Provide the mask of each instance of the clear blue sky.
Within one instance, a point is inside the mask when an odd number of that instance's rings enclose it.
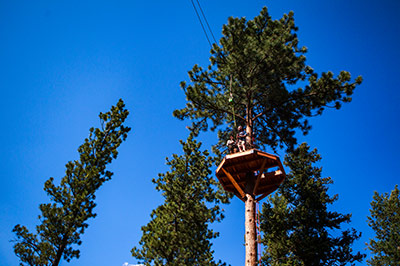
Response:
[[[180,81],[187,80],[187,71],[196,63],[203,65],[208,63],[209,47],[189,0],[182,1],[63,1],[36,1],[0,0],[0,66],[1,112],[0,138],[3,142],[0,155],[0,265],[18,265],[18,260],[12,249],[12,227],[19,223],[33,229],[37,223],[38,205],[48,200],[42,188],[44,183],[50,176],[63,177],[65,162],[78,158],[77,148],[86,136],[90,127],[99,125],[98,112],[108,110],[120,97],[124,99],[131,114],[127,124],[134,129],[121,147],[119,157],[111,166],[115,176],[99,190],[96,211],[99,216],[89,221],[89,228],[82,237],[81,258],[73,261],[68,265],[121,265],[126,262],[136,265],[136,260],[130,256],[130,249],[137,244],[141,236],[140,227],[148,222],[151,211],[164,201],[150,180],[166,170],[165,157],[181,152],[178,140],[187,137],[186,123],[172,117],[172,110],[185,106],[185,98],[179,86]],[[398,84],[400,55],[400,24],[398,20],[400,5],[399,0],[365,1],[357,0],[311,1],[242,1],[234,0],[200,1],[216,37],[221,37],[221,28],[229,16],[254,18],[265,4],[274,18],[278,18],[293,9],[299,32],[300,44],[309,47],[308,62],[317,72],[348,70],[353,76],[362,75],[365,82],[355,90],[353,102],[344,106],[340,111],[329,110],[321,117],[312,119],[313,131],[307,136],[298,138],[318,148],[322,156],[323,175],[334,178],[329,194],[339,193],[339,200],[331,209],[341,212],[353,214],[351,226],[362,232],[364,236],[354,246],[355,250],[364,252],[365,243],[373,235],[366,222],[373,191],[390,192],[399,181],[399,133],[400,93]],[[244,205],[236,198],[225,209],[226,220],[213,227],[222,234],[214,243],[215,257],[235,266],[244,265]],[[214,134],[203,134],[204,147],[217,140]]]

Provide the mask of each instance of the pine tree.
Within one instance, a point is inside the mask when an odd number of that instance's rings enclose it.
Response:
[[[298,29],[295,25],[293,12],[284,15],[281,19],[273,20],[269,14],[267,8],[263,8],[259,15],[248,21],[244,18],[229,18],[227,24],[223,26],[222,37],[219,44],[214,44],[211,50],[210,65],[204,68],[196,64],[189,73],[190,83],[181,82],[181,86],[185,93],[187,101],[185,108],[173,112],[178,119],[189,119],[193,122],[191,128],[196,134],[201,131],[218,130],[219,141],[212,149],[217,155],[221,155],[222,148],[237,124],[245,127],[247,135],[246,140],[248,146],[264,148],[268,146],[274,150],[286,147],[290,151],[295,147],[297,140],[295,133],[300,132],[307,134],[311,128],[307,118],[322,114],[326,107],[340,109],[342,103],[350,102],[355,87],[363,82],[361,76],[352,81],[349,71],[341,71],[336,77],[331,71],[319,74],[306,64],[307,47],[299,47],[299,41],[296,33]],[[254,195],[246,194],[245,208],[251,212],[246,219],[246,227],[250,233],[246,235],[246,265],[254,266],[256,262],[255,227],[254,215],[255,205]],[[251,191],[251,181],[244,185]]]
[[[79,258],[80,251],[75,247],[81,245],[80,237],[88,226],[87,220],[96,216],[93,210],[96,205],[95,200],[95,193],[103,183],[111,179],[112,173],[105,168],[118,154],[117,149],[126,138],[130,128],[122,125],[129,113],[125,108],[124,102],[120,100],[110,111],[99,115],[102,124],[101,128],[91,128],[89,136],[78,149],[80,159],[67,162],[65,175],[61,180],[60,185],[55,186],[53,176],[45,182],[44,190],[50,198],[51,203],[40,204],[41,215],[39,215],[40,225],[36,226],[36,233],[32,233],[24,226],[16,225],[13,230],[16,235],[14,251],[21,261],[20,265],[43,266],[58,266],[62,258],[68,262],[74,258]]]
[[[263,235],[262,242],[265,248],[262,258],[263,265],[311,266],[322,265],[344,265],[362,260],[364,256],[359,252],[353,255],[352,243],[362,235],[354,229],[349,229],[339,232],[342,223],[350,223],[351,214],[342,214],[328,210],[328,206],[334,203],[338,199],[337,195],[330,197],[328,193],[328,185],[332,183],[331,177],[321,178],[322,169],[313,165],[322,159],[315,149],[311,151],[308,145],[303,143],[285,158],[285,165],[289,167],[290,171],[285,181],[274,195],[269,197],[267,202],[263,204],[260,229]]]
[[[394,190],[391,191],[390,196],[387,192],[381,195],[375,191],[371,205],[371,210],[370,208],[371,217],[368,217],[368,224],[376,233],[375,239],[370,239],[368,247],[371,251],[373,255],[371,259],[366,261],[368,264],[374,266],[400,266],[400,196],[398,186],[396,185]]]
[[[211,175],[210,169],[213,163],[213,158],[205,151],[200,151],[201,144],[195,140],[191,134],[186,142],[181,141],[184,154],[179,156],[175,154],[171,160],[167,159],[167,163],[170,167],[170,171],[164,174],[159,174],[158,179],[153,179],[157,190],[162,192],[165,202],[151,213],[151,221],[146,225],[142,227],[143,234],[140,242],[141,248],[134,247],[131,252],[133,256],[146,265],[187,266],[196,265],[200,266],[209,265],[226,265],[223,263],[214,261],[210,240],[218,236],[218,233],[209,228],[209,224],[220,220],[224,217],[218,204],[227,200],[222,192],[217,189],[215,181]]]
[[[182,82],[181,86],[186,95],[187,101],[186,107],[180,110],[175,110],[174,115],[180,119],[193,119],[192,129],[199,131],[207,131],[210,123],[212,132],[219,127],[220,145],[227,141],[228,135],[235,127],[236,122],[245,126],[248,136],[248,141],[251,146],[254,137],[257,145],[261,147],[268,146],[273,148],[282,147],[293,148],[296,143],[295,131],[300,131],[305,134],[309,132],[310,128],[307,118],[312,116],[321,115],[326,107],[340,108],[342,103],[350,102],[354,88],[363,81],[359,76],[352,82],[350,72],[343,71],[335,77],[332,72],[325,72],[319,75],[310,66],[306,65],[306,56],[307,48],[298,46],[299,41],[296,33],[298,29],[295,25],[293,12],[286,14],[279,20],[273,20],[268,13],[267,8],[263,8],[260,15],[248,21],[244,18],[228,18],[228,24],[223,26],[223,36],[220,40],[220,45],[214,44],[211,53],[210,60],[211,64],[205,68],[195,65],[189,73],[190,83]]]

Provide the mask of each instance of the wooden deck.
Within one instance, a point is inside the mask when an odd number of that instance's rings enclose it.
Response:
[[[260,200],[276,190],[285,178],[285,172],[278,156],[254,149],[246,151],[228,155],[223,159],[216,171],[216,175],[225,190],[233,193],[241,199],[243,200],[245,187],[248,180],[246,180],[249,174],[253,174],[256,179],[253,192],[254,196],[259,196],[256,200]]]

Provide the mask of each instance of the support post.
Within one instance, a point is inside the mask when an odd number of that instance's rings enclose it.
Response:
[[[246,196],[245,205],[245,247],[246,251],[245,266],[257,266],[257,246],[256,223],[256,207],[255,196],[253,192],[255,183],[256,176],[252,173],[248,173],[246,177],[245,196]]]

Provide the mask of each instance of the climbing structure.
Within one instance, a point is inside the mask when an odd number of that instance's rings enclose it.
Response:
[[[247,151],[226,155],[220,164],[216,171],[216,175],[225,190],[233,193],[245,203],[245,230],[246,266],[253,266],[257,265],[257,229],[256,203],[276,190],[285,178],[285,172],[278,156],[254,149]]]
[[[246,186],[249,181],[249,176],[254,175],[254,185],[252,193],[255,196],[259,196],[254,200],[258,201],[275,191],[284,180],[285,178],[285,173],[279,157],[271,154],[254,149],[247,151],[228,155],[223,159],[216,171],[216,175],[225,190],[233,193],[244,201]]]

